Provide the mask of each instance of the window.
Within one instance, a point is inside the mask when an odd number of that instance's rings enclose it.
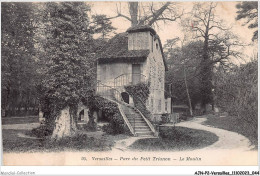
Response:
[[[158,111],[161,112],[161,100],[159,100],[158,103]]]
[[[158,51],[158,43],[156,43],[156,48]]]
[[[165,111],[167,112],[168,111],[167,108],[167,99],[165,102]]]

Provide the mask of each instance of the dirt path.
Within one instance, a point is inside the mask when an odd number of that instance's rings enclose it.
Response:
[[[193,120],[182,122],[175,125],[177,126],[189,128],[208,131],[213,133],[217,135],[219,138],[219,140],[213,144],[209,146],[198,150],[209,150],[228,149],[236,149],[242,151],[248,151],[254,148],[254,146],[250,146],[250,141],[244,136],[237,133],[217,128],[215,128],[210,126],[202,125],[202,123],[208,119],[205,118],[194,118]],[[116,140],[116,142],[112,150],[115,151],[124,151],[122,152],[129,150],[128,147],[136,141],[144,138],[146,137],[128,137],[130,138]],[[10,124],[2,125],[2,129],[7,129],[26,130],[30,130],[40,125],[38,124],[40,123],[30,123],[26,124]],[[93,135],[89,134],[87,134],[93,137],[97,137],[96,135],[102,136],[102,134],[97,134],[97,132],[94,132]],[[18,134],[19,137],[26,137],[21,135],[23,134]]]
[[[130,150],[129,148],[128,150],[128,146],[132,145],[134,142],[140,139],[151,138],[156,138],[154,137],[129,137],[131,138],[124,139],[117,141],[116,142],[113,148],[112,147],[112,151],[122,151],[124,152]]]
[[[28,130],[28,131],[33,129],[34,128],[38,127],[40,124],[38,123],[29,123],[27,124],[8,124],[2,125],[2,129],[6,129],[21,130]]]
[[[221,129],[213,127],[206,125],[202,125],[202,123],[208,119],[205,118],[194,118],[193,120],[189,121],[187,121],[176,124],[176,126],[191,128],[195,129],[208,131],[215,134],[219,137],[219,140],[213,144],[200,150],[204,150],[225,149],[234,149],[242,151],[248,151],[254,148],[254,146],[250,146],[250,142],[249,139],[244,136],[237,133]]]
[[[215,150],[219,150],[223,149],[224,150],[228,150],[232,149],[233,150],[244,151],[248,151],[254,148],[254,146],[250,146],[250,142],[249,139],[244,136],[237,133],[217,128],[206,125],[201,124],[208,119],[205,118],[194,118],[193,120],[182,122],[175,125],[177,126],[207,131],[213,133],[219,137],[218,141],[209,146],[206,147],[201,149],[195,150],[198,151],[203,150],[201,151],[209,150],[213,151]],[[143,137],[131,137],[129,138],[117,141],[112,150],[115,151],[122,151],[124,152],[130,150],[129,148],[128,150],[128,146],[132,145],[134,142],[140,139],[143,139]]]

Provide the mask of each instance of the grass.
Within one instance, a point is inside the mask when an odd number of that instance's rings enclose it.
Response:
[[[221,117],[218,115],[210,115],[209,117],[208,115],[207,121],[204,122],[205,125],[209,125],[214,127],[223,129],[241,134],[242,135],[243,135],[249,139],[251,143],[252,144],[256,146],[255,149],[257,149],[258,143],[258,132],[257,125],[249,123],[242,119],[240,119],[234,116],[225,116]]]
[[[73,151],[106,151],[111,149],[114,143],[113,137],[107,136],[102,136],[99,138],[90,137],[88,134],[83,134],[80,132],[74,136],[65,138],[60,141],[54,141],[50,140],[50,137],[39,134],[40,139],[36,138],[38,131],[34,131],[34,133],[32,129],[18,129],[24,126],[24,124],[28,124],[37,122],[39,118],[31,117],[17,117],[13,118],[12,117],[8,118],[3,118],[1,122],[5,125],[10,125],[17,124],[16,127],[12,127],[15,129],[6,129],[2,128],[3,144],[3,151],[6,152],[51,152],[55,151],[56,152],[72,150]],[[18,136],[19,133],[31,137],[35,138],[27,138]],[[40,129],[39,127],[35,129]]]
[[[39,121],[39,120],[38,116],[27,116],[25,117],[8,117],[2,118],[2,125],[11,124],[21,124],[34,123],[38,123]]]
[[[145,139],[141,139],[132,144],[132,145],[128,147],[133,150],[155,151],[163,151],[161,150],[168,151],[175,151],[192,150],[201,148],[205,147],[214,143],[218,140],[218,137],[214,134],[206,131],[187,128],[181,127],[172,127],[174,128],[169,128],[164,130],[160,132],[160,137],[158,138]]]
[[[27,132],[27,130],[3,130],[3,148],[4,152],[58,152],[67,150],[74,151],[104,151],[111,150],[111,149],[114,144],[114,142],[103,137],[101,139],[97,139],[93,137],[88,137],[88,135],[84,134],[75,134],[77,135],[71,137],[67,137],[62,140],[58,141],[52,141],[49,137],[40,139],[35,139],[18,137],[16,133],[23,133],[23,134]]]

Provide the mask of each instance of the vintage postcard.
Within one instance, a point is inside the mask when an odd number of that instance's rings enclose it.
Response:
[[[258,166],[258,11],[258,1],[209,2],[143,1],[110,1],[56,1],[34,2],[1,2],[1,118],[3,161],[3,166],[215,166]],[[243,174],[259,174],[257,171]]]

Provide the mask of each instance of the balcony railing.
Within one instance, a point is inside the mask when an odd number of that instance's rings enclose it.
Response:
[[[111,86],[106,85],[102,83],[99,81],[97,81],[97,90],[96,92],[97,94],[110,99],[119,101],[123,101],[121,94],[118,90]]]
[[[121,87],[127,85],[131,85],[146,81],[146,76],[142,74],[136,73],[137,74],[133,73],[126,73],[128,74],[124,74],[120,75],[114,79],[114,87]]]

